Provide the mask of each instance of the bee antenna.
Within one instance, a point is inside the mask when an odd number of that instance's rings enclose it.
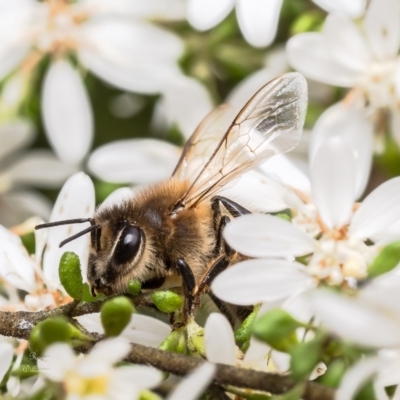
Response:
[[[81,236],[85,235],[85,234],[95,230],[99,229],[101,226],[97,224],[92,224],[91,226],[87,228],[68,238],[62,241],[59,246],[60,248],[65,245],[65,244],[70,242]],[[85,222],[87,222],[86,220]]]
[[[36,226],[35,225],[35,230],[52,227],[63,225],[71,224],[80,223],[90,222],[91,226],[95,225],[94,219],[92,218],[80,218],[78,219],[74,219],[58,221],[48,223],[40,224]]]

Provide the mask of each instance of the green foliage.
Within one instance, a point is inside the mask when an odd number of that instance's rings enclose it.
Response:
[[[134,296],[138,295],[141,291],[141,283],[139,280],[133,279],[129,281],[127,287],[127,293],[128,293]]]
[[[391,243],[384,247],[368,268],[368,272],[370,277],[376,277],[383,274],[388,272],[395,268],[400,262],[400,240],[395,242]]]
[[[90,290],[89,285],[86,283],[84,283],[83,286],[83,290],[82,301],[87,302],[93,302],[103,300],[107,297],[103,294],[97,294],[96,297],[93,297]]]
[[[59,269],[59,275],[60,281],[63,286],[68,294],[75,299],[82,300],[83,296],[83,284],[81,272],[81,267],[79,257],[75,253],[71,252],[65,252],[62,256],[60,260]]]
[[[182,354],[186,352],[186,347],[185,328],[180,328],[173,330],[161,344],[159,347],[160,350],[168,351]]]
[[[45,348],[50,345],[57,342],[62,342],[69,343],[74,347],[92,339],[86,335],[69,322],[66,318],[60,316],[58,317],[49,318],[37,324],[31,331],[29,342],[30,350],[37,355],[42,354]]]
[[[273,309],[262,316],[255,322],[252,330],[255,337],[265,342],[275,349],[282,352],[290,352],[293,347],[298,343],[296,332],[297,329],[305,325],[296,320],[287,312],[281,309]]]
[[[119,296],[108,300],[104,303],[101,309],[101,318],[102,324],[104,328],[106,336],[112,337],[117,336],[121,333],[130,321],[132,314],[135,310],[132,304],[129,299],[123,296]]]
[[[322,342],[320,338],[316,339],[299,343],[292,348],[290,352],[291,357],[290,366],[292,375],[295,379],[300,380],[307,378],[316,366],[320,360],[322,355]]]
[[[182,307],[184,302],[183,297],[171,291],[167,290],[160,290],[162,291],[157,291],[152,294],[152,299],[157,308],[161,311],[165,313],[171,313]]]
[[[343,376],[346,370],[347,366],[346,362],[342,359],[336,359],[327,366],[327,370],[324,375],[319,378],[320,383],[329,387],[336,388],[338,387]]]
[[[257,308],[245,319],[241,325],[235,332],[235,340],[238,342],[245,342],[249,341],[251,336],[252,328],[255,318],[257,315],[259,307],[255,307]]]

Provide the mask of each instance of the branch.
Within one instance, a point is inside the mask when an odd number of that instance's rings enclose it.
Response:
[[[54,309],[35,312],[28,312],[24,311],[12,312],[0,311],[0,335],[8,336],[21,339],[28,339],[32,328],[38,323],[49,317],[61,316],[74,317],[91,313],[99,312],[103,302],[81,303],[75,301]],[[213,383],[220,385],[227,385],[242,388],[247,388],[277,394],[285,393],[294,387],[296,383],[290,377],[277,374],[263,372],[221,364],[217,364],[217,372]],[[131,353],[126,357],[126,361],[138,364],[150,365],[160,370],[180,376],[184,376],[190,371],[200,366],[205,361],[202,359],[164,351],[137,344],[131,344]],[[313,382],[308,382],[303,396],[304,400],[334,400],[335,390]],[[91,349],[92,343],[85,346],[81,346],[78,350],[85,353]],[[143,299],[135,299],[135,304],[143,303]]]

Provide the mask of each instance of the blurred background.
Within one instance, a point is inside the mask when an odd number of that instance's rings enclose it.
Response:
[[[322,32],[328,13],[340,12],[361,27],[369,2],[356,0],[339,1],[319,0],[93,0],[0,0],[0,31],[2,39],[0,46],[0,224],[10,227],[35,214],[47,219],[62,183],[75,171],[82,170],[91,175],[95,181],[97,202],[101,202],[116,188],[128,185],[143,184],[168,177],[179,157],[180,149],[202,118],[215,106],[227,101],[243,105],[257,89],[277,75],[294,69],[286,54],[289,39],[307,32]],[[306,171],[309,133],[323,112],[338,101],[348,98],[349,85],[335,85],[320,79],[309,79],[310,94],[304,141],[298,149],[298,165]],[[384,180],[400,174],[399,151],[384,119],[387,108],[385,104],[380,110],[380,119],[374,118],[375,134],[374,163],[368,192]]]

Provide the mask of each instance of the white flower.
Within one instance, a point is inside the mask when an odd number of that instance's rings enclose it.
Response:
[[[268,46],[275,38],[277,30],[280,12],[282,4],[282,0],[270,0],[266,1],[262,0],[253,1],[241,0],[220,0],[217,2],[210,0],[188,0],[187,14],[187,18],[192,26],[201,31],[210,29],[220,22],[236,7],[236,14],[240,28],[245,39],[252,45],[256,47],[261,47]],[[365,6],[365,0],[336,1],[334,0],[312,0],[318,5],[328,11],[342,11],[354,17],[358,17],[363,13]]]
[[[161,344],[171,332],[171,329],[169,325],[155,318],[141,314],[133,313],[130,321],[120,335],[123,338],[131,342],[151,347],[158,348]],[[100,334],[104,334],[104,329],[101,322],[100,313],[94,313],[77,317],[78,322],[86,329],[90,332],[95,332]]]
[[[0,342],[0,382],[2,381],[5,375],[9,369],[11,365],[13,359],[14,351],[13,347],[10,343],[6,342]]]
[[[383,243],[393,240],[393,230],[389,229],[400,217],[400,178],[391,179],[377,188],[354,210],[356,188],[355,167],[354,157],[348,146],[338,137],[334,137],[319,146],[312,164],[312,193],[314,213],[308,215],[309,221],[305,216],[292,223],[277,217],[265,215],[247,215],[233,220],[224,231],[225,238],[230,245],[241,253],[258,259],[245,261],[233,266],[218,276],[212,284],[212,291],[223,300],[237,304],[246,305],[264,301],[272,302],[281,301],[298,294],[322,282],[338,285],[352,284],[352,280],[366,277],[368,264],[378,252]],[[307,267],[298,263],[285,260],[304,255],[311,255]],[[364,242],[368,239],[376,244],[367,246]],[[310,234],[309,223],[315,227]]]
[[[22,152],[34,139],[35,135],[32,125],[27,120],[15,120],[8,123],[0,125],[0,141],[1,145],[0,154],[0,223],[7,226],[19,224],[32,215],[38,215],[42,217],[48,217],[50,209],[49,201],[39,193],[28,188],[31,185],[43,188],[55,188],[61,185],[74,169],[58,160],[49,150],[33,150]]]
[[[348,17],[340,13],[333,13],[328,15],[322,33],[305,33],[297,35],[288,41],[287,48],[288,59],[292,66],[310,78],[334,85],[353,88],[344,101],[344,108],[358,108],[364,112],[364,117],[371,126],[382,118],[382,110],[391,112],[392,133],[400,144],[400,110],[398,106],[399,98],[399,62],[398,54],[400,42],[400,3],[396,0],[371,0],[363,22],[362,30]],[[351,119],[351,113],[342,116],[344,124]],[[353,134],[357,135],[363,126],[359,125]]]
[[[181,40],[170,32],[143,20],[152,17],[161,17],[162,10],[169,9],[167,17],[179,16],[176,2],[155,1],[143,7],[139,2],[119,1],[110,4],[102,0],[83,0],[71,3],[66,1],[53,1],[18,0],[12,3],[1,1],[0,32],[4,38],[0,48],[0,80],[18,67],[31,75],[41,59],[49,53],[52,57],[52,62],[45,76],[43,84],[42,108],[45,127],[49,140],[59,157],[64,161],[74,165],[81,163],[91,146],[93,134],[93,119],[88,94],[82,82],[81,74],[68,62],[68,55],[73,54],[78,58],[78,62],[102,79],[112,85],[125,90],[148,94],[159,93],[164,90],[167,81],[178,81],[181,74],[177,65],[177,60],[183,50]]]
[[[115,368],[114,364],[119,361],[129,353],[130,347],[128,342],[120,338],[106,339],[98,343],[87,356],[79,357],[75,356],[71,348],[65,344],[55,344],[46,349],[44,356],[38,360],[38,366],[41,376],[48,380],[62,385],[68,399],[91,399],[94,395],[98,399],[108,399],[139,398],[140,389],[155,387],[162,380],[162,374],[153,368],[144,366],[126,366]]]
[[[341,400],[351,400],[357,392],[369,379],[373,378],[377,399],[388,400],[389,398],[384,391],[385,387],[400,384],[400,325],[399,290],[400,286],[399,277],[389,273],[390,276],[383,276],[370,283],[364,288],[360,289],[355,297],[349,297],[325,290],[316,290],[310,293],[309,300],[321,324],[329,331],[343,339],[362,346],[366,346],[382,350],[378,351],[377,355],[370,355],[360,360],[348,369],[341,382],[336,399]],[[397,399],[400,394],[399,389],[393,398]]]
[[[183,399],[188,400],[196,400],[201,395],[211,382],[216,372],[216,366],[210,363],[205,362],[201,366],[194,370],[183,379],[171,393],[167,398],[167,400],[179,400]]]

